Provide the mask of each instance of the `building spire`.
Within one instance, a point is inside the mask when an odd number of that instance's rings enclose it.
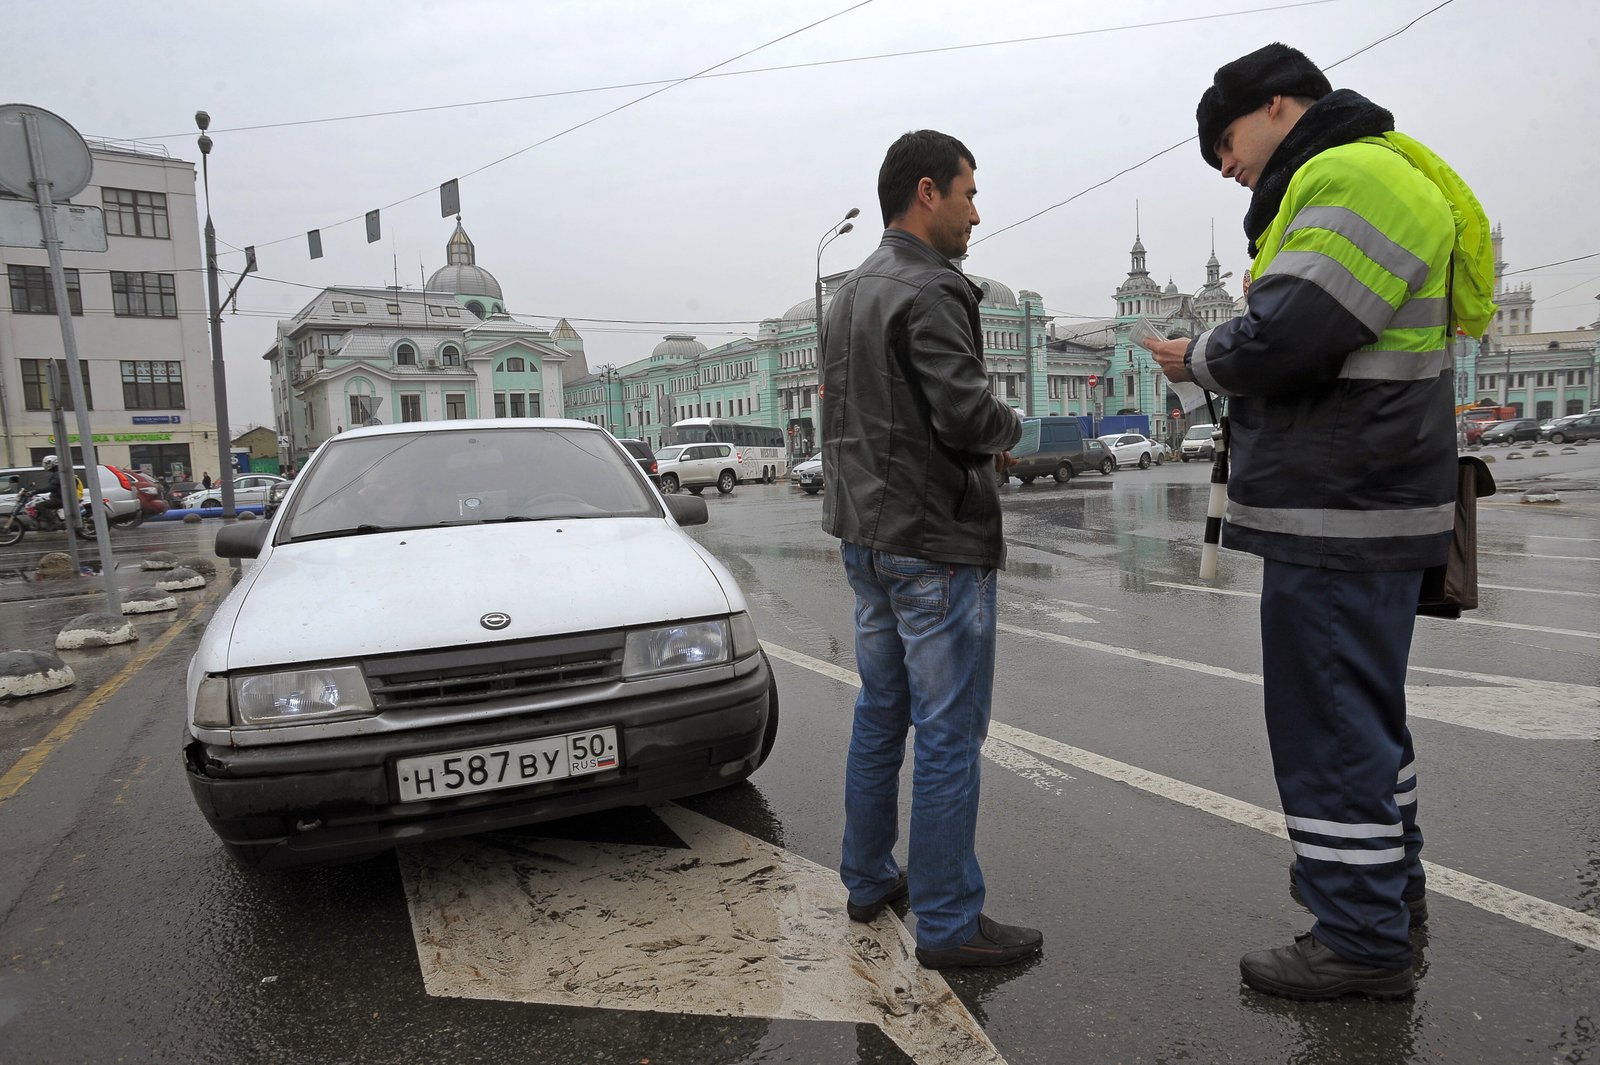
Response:
[[[447,242],[446,251],[446,260],[448,265],[475,265],[475,246],[466,233],[462,224],[460,215],[456,215],[457,224],[455,230]]]

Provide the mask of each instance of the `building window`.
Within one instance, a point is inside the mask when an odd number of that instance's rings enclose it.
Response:
[[[450,419],[466,419],[466,397],[464,393],[447,393],[444,398],[445,410],[445,418]]]
[[[444,316],[444,311],[442,307],[437,305],[428,305],[428,309],[431,316],[438,317]]]
[[[467,304],[467,310],[472,313],[475,317],[481,319],[485,317],[483,305],[476,301],[472,301]]]
[[[173,410],[185,408],[182,374],[182,363],[177,361],[141,361],[121,361],[124,408],[130,410]]]
[[[526,372],[526,365],[523,359],[519,357],[506,358],[502,366],[503,372],[510,373],[521,373]]]
[[[446,345],[442,347],[440,354],[442,363],[447,366],[457,366],[461,365],[461,359],[460,350],[453,345]]]
[[[358,314],[366,314],[367,310],[365,302],[351,301],[350,306],[352,312]]]
[[[445,312],[448,317],[460,317],[460,308],[456,306],[445,306]]]
[[[386,310],[388,314],[398,316],[401,314],[401,308],[399,304],[391,302],[386,304]]]
[[[22,376],[25,410],[49,410],[51,405],[48,367],[50,360],[36,359],[20,359]],[[58,369],[61,392],[60,403],[64,410],[74,410],[66,363],[64,359],[54,360]],[[86,363],[80,361],[80,369],[83,373],[83,385],[87,409],[93,410],[92,391]]]
[[[52,283],[47,267],[10,265],[8,269],[13,313],[29,314],[56,314],[56,308]],[[83,314],[78,271],[74,269],[64,269],[70,311],[72,315],[79,316]]]
[[[349,309],[349,302],[334,300],[332,303],[333,310],[337,313],[346,313]]]
[[[396,364],[402,366],[415,366],[417,359],[416,347],[409,343],[401,343],[395,348]]]
[[[106,231],[108,235],[165,239],[169,237],[166,195],[164,193],[112,188],[102,188],[102,196]]]
[[[114,315],[124,317],[174,318],[178,315],[175,293],[175,275],[166,273],[110,271]]]
[[[419,422],[423,420],[422,407],[422,396],[414,394],[405,394],[400,396],[401,422]]]

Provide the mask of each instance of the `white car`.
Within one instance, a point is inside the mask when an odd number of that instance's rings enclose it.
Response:
[[[1162,461],[1164,452],[1161,445],[1138,433],[1105,434],[1097,439],[1110,451],[1119,467],[1136,465],[1143,470]]]
[[[629,454],[600,426],[565,419],[500,419],[406,423],[347,431],[324,443],[297,476],[272,520],[229,525],[216,536],[219,557],[256,559],[215,612],[189,664],[183,762],[197,805],[231,854],[244,865],[272,867],[359,856],[409,841],[503,828],[620,806],[645,805],[731,785],[753,774],[771,752],[779,719],[776,686],[740,589],[724,565],[680,528],[707,520],[703,499],[659,496]]]
[[[669,447],[657,454],[657,465],[661,489],[664,493],[674,493],[683,489],[694,495],[699,495],[705,487],[714,485],[719,493],[726,495],[738,484],[741,459],[734,445],[726,443],[696,443]]]
[[[98,473],[103,505],[112,525],[119,526],[137,525],[142,521],[143,512],[133,485],[128,476],[105,464],[97,464]],[[16,506],[16,486],[41,489],[50,477],[41,466],[0,468],[0,514],[9,514]],[[74,468],[78,481],[84,484],[84,492],[87,497],[88,487],[85,467],[80,465]]]
[[[285,483],[288,479],[277,475],[269,474],[236,474],[233,479],[235,506],[246,506],[263,505],[267,502],[270,490],[274,484]],[[210,489],[202,488],[187,493],[179,502],[178,506],[185,509],[200,509],[221,507],[223,503],[222,484],[216,481]]]
[[[791,470],[792,479],[806,494],[815,495],[824,487],[821,452],[818,452],[810,458],[793,466]]]

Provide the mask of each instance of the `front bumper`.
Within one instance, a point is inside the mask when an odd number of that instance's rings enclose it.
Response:
[[[281,866],[341,859],[388,849],[395,844],[509,827],[619,806],[643,805],[721,787],[748,776],[760,763],[769,717],[777,713],[771,672],[763,654],[755,671],[715,684],[635,698],[469,724],[264,747],[234,747],[209,744],[185,735],[184,758],[191,790],[203,815],[223,841],[248,848],[275,847],[263,866]],[[617,727],[623,763],[615,770],[510,789],[406,803],[397,802],[394,763],[397,758],[508,743],[609,725]]]

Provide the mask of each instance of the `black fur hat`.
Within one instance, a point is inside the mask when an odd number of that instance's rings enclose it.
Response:
[[[1281,43],[1272,43],[1223,66],[1216,71],[1213,84],[1205,91],[1197,108],[1197,120],[1201,154],[1210,167],[1221,170],[1221,161],[1213,148],[1223,132],[1236,119],[1264,105],[1277,95],[1298,96],[1319,99],[1333,90],[1328,79],[1302,52]]]

